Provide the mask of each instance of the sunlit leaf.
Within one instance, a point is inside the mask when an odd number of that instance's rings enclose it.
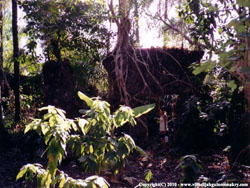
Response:
[[[51,113],[47,113],[46,115],[45,113],[43,120],[47,120],[53,115]]]
[[[60,116],[64,119],[66,119],[65,114],[66,112],[64,110],[60,109],[57,108],[56,110]]]
[[[152,174],[153,175],[151,171],[152,170],[148,170],[145,174],[145,178],[148,183],[152,178]]]
[[[150,104],[148,105],[140,106],[133,109],[135,117],[135,118],[139,117],[144,114],[148,113],[150,111],[155,108],[155,104]]]
[[[22,168],[18,174],[16,178],[16,180],[18,180],[24,176],[24,175],[27,171],[27,167],[26,166],[22,167]]]
[[[87,120],[80,118],[78,120],[78,124],[80,128],[82,133],[85,135],[86,134],[85,130],[85,126],[89,123]]]
[[[137,147],[136,145],[135,150],[141,154],[139,155],[147,156],[147,154],[143,149],[138,146]]]
[[[221,28],[218,29],[219,34],[222,34],[223,33],[223,29]]]
[[[213,61],[209,60],[203,63],[193,71],[193,74],[196,75],[200,74],[202,72],[206,72],[212,69],[215,65],[215,63]]]
[[[47,186],[44,188],[50,188],[50,186],[52,182],[52,174],[48,173],[47,177],[46,178],[45,186]]]
[[[64,173],[60,172],[60,174],[58,178],[60,183],[59,184],[59,188],[63,188],[66,181],[66,179]]]
[[[44,124],[41,124],[41,130],[43,135],[47,135],[45,134],[49,131],[49,127]]]
[[[94,181],[95,184],[102,188],[108,188],[109,186],[108,182],[103,178],[101,177],[96,177]]]
[[[94,101],[90,98],[81,92],[79,90],[78,95],[80,99],[85,101],[90,108],[92,106]]]
[[[134,147],[136,146],[134,141],[132,137],[130,135],[126,134],[124,134],[125,139],[131,144],[132,148],[136,148]]]
[[[93,145],[90,145],[89,148],[89,152],[92,154],[94,152]]]
[[[41,121],[42,123],[41,119],[34,119],[31,123],[25,126],[24,134],[25,133],[26,133],[31,130],[36,130],[37,129],[40,124],[41,126]]]

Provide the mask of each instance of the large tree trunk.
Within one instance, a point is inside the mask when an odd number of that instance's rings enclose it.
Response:
[[[112,53],[113,61],[115,67],[114,70],[115,76],[115,80],[112,87],[110,85],[110,95],[114,91],[114,87],[118,88],[118,94],[120,99],[119,102],[120,104],[124,104],[131,107],[135,107],[131,103],[132,97],[129,93],[127,85],[128,73],[128,68],[130,63],[135,64],[139,74],[143,77],[137,63],[135,51],[134,47],[131,44],[129,38],[129,34],[131,27],[131,22],[129,18],[130,11],[131,1],[125,0],[119,0],[119,17],[115,14],[113,6],[113,2],[112,0],[109,6],[115,22],[117,26],[118,30],[117,35],[117,43]],[[139,118],[140,123],[142,124],[146,131],[146,139],[148,139],[148,129],[144,122]],[[132,129],[130,126],[129,129],[130,134],[132,133]]]
[[[14,87],[15,103],[15,120],[17,123],[20,119],[20,91],[19,87],[20,83],[19,78],[20,73],[19,72],[19,62],[18,57],[19,57],[18,38],[18,24],[17,26],[18,18],[18,13],[17,0],[12,0],[12,25],[13,43],[13,47],[14,65],[14,77],[15,83]]]
[[[147,50],[136,49],[135,47],[131,45],[129,38],[129,34],[131,27],[131,23],[129,17],[129,9],[131,1],[125,0],[119,0],[119,15],[116,15],[111,0],[110,8],[114,21],[116,24],[118,29],[117,36],[117,42],[113,51],[106,59],[103,63],[109,74],[109,98],[114,106],[113,107],[118,107],[118,104],[125,104],[126,106],[135,107],[149,103],[148,99],[157,98],[163,95],[164,89],[164,85],[161,84],[159,78],[161,74],[163,76],[172,75],[173,82],[178,82],[179,78],[172,74],[168,74],[168,70],[164,71],[159,68],[159,75],[154,72],[153,70],[156,66]],[[129,130],[130,135],[143,135],[146,142],[148,141],[148,136],[149,134],[146,119],[139,118],[139,127],[132,128],[130,125]],[[173,66],[177,66],[180,70],[184,70],[179,61],[169,53],[165,51],[173,61]],[[188,77],[186,73],[183,73],[184,77],[187,77],[188,85],[191,85]],[[155,53],[156,62],[159,61],[157,53]],[[143,96],[147,96],[147,100],[142,100]],[[136,129],[141,132],[138,134]],[[140,140],[141,144],[143,141],[141,138]],[[161,65],[158,66],[162,68]]]

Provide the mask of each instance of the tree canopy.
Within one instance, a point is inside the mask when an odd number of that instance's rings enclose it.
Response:
[[[68,58],[77,60],[76,57],[77,57],[90,61],[97,61],[101,49],[105,48],[104,40],[108,31],[105,28],[104,22],[107,18],[105,7],[102,4],[89,1],[87,3],[79,1],[68,1],[64,0],[56,1],[51,1],[33,0],[31,1],[24,1],[21,5],[26,14],[27,25],[25,31],[30,36],[30,41],[27,46],[30,50],[34,50],[38,40],[42,41],[44,51],[47,60],[54,59]]]

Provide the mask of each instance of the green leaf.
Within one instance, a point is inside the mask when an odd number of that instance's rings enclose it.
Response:
[[[212,69],[213,67],[214,69],[215,64],[216,63],[210,60],[208,60],[208,61],[203,63],[193,71],[193,74],[196,75],[200,74],[202,72],[206,72]]]
[[[80,119],[78,119],[78,124],[80,128],[82,133],[85,135],[86,134],[85,127],[89,122],[87,120],[83,119],[78,118]]]
[[[60,142],[59,144],[55,138],[52,138],[49,144],[47,154],[48,162],[47,167],[49,171],[49,173],[53,176],[54,176],[57,170],[58,163],[60,163],[63,155],[64,153],[64,149],[62,148]]]
[[[29,131],[32,130],[36,130],[39,124],[40,126],[41,122],[41,119],[34,119],[30,124],[26,125],[24,132],[25,134]]]
[[[126,143],[125,144],[122,138],[120,138],[119,141],[118,146],[117,155],[120,155],[118,156],[124,159],[127,155],[129,155],[130,151],[130,149]]]
[[[63,188],[64,185],[66,181],[65,175],[62,173],[59,175],[61,176],[60,179],[59,188]]]
[[[128,118],[125,117],[129,114],[127,112],[121,111],[117,111],[114,116],[114,122],[116,127],[120,127],[126,123],[128,122]]]
[[[109,186],[108,182],[104,179],[105,178],[99,177],[97,176],[95,180],[94,181],[95,184],[102,188],[108,188]]]
[[[64,110],[56,108],[56,110],[60,116],[64,119],[66,119],[65,114],[66,112]]]
[[[136,147],[135,143],[133,139],[130,135],[126,134],[124,134],[124,137],[126,141],[130,144],[132,148],[130,149],[134,149]]]
[[[89,148],[90,155],[91,154],[94,152],[93,145],[90,145]]]
[[[44,134],[45,144],[47,145],[50,140],[51,136],[52,138],[53,133],[51,132],[47,132],[45,136]]]
[[[37,174],[37,188],[44,188],[45,186],[46,178],[47,177],[42,174]]]
[[[147,156],[147,154],[143,149],[138,146],[137,147],[136,145],[135,150],[141,154],[141,155],[146,156]]]
[[[41,130],[43,135],[47,135],[45,134],[51,129],[45,124],[41,124]]]
[[[39,108],[39,111],[45,111],[46,110],[47,111],[49,107],[47,106],[45,107]]]
[[[229,59],[232,58],[234,55],[235,51],[234,50],[230,50],[230,51],[220,53],[219,55],[220,61],[220,65],[223,66],[227,66],[228,62],[229,61],[233,61]]]
[[[133,125],[137,124],[136,123],[134,119],[134,111],[129,107],[122,105],[115,113],[113,117],[114,123],[116,128],[123,126],[125,123],[129,122]]]
[[[228,83],[228,87],[230,87],[232,92],[237,88],[237,86],[234,80],[232,80]]]
[[[47,120],[53,115],[50,113],[48,113],[44,115],[43,120]]]
[[[145,178],[148,183],[152,178],[152,174],[151,170],[148,170],[145,175]]]
[[[56,110],[55,106],[50,105],[47,107],[48,113],[55,114],[56,114]]]
[[[50,188],[50,186],[52,182],[52,174],[48,173],[46,178],[45,187],[46,188]]]
[[[218,31],[219,34],[222,34],[223,33],[223,29],[221,28],[219,28]]]
[[[66,179],[64,175],[63,175],[62,179],[61,179],[59,184],[59,188],[63,188],[66,181]]]
[[[70,124],[74,131],[77,131],[78,130],[77,126],[73,120],[72,121],[71,119]]]
[[[18,174],[16,178],[16,180],[18,180],[23,177],[23,176],[27,171],[28,167],[26,166],[22,167],[22,168]]]
[[[148,105],[140,106],[133,109],[135,117],[135,118],[139,117],[144,114],[148,113],[150,111],[155,108],[155,104],[150,104]]]
[[[36,164],[32,165],[34,164],[30,164],[28,165],[27,165],[29,169],[29,171],[30,171],[35,174],[36,172],[37,174],[38,168],[39,170],[42,166],[40,164]],[[38,165],[39,165],[39,166],[38,167]]]
[[[94,101],[90,98],[81,92],[79,90],[78,95],[80,99],[85,101],[90,108],[92,106]]]

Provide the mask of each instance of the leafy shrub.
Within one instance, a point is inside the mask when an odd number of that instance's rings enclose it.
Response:
[[[85,110],[85,118],[78,118],[75,120],[67,119],[63,110],[55,108],[53,105],[39,109],[43,111],[45,110],[49,112],[45,114],[42,119],[35,119],[25,127],[25,133],[33,129],[43,136],[47,148],[44,153],[46,152],[48,161],[46,171],[40,164],[28,164],[23,167],[17,176],[17,179],[22,178],[25,174],[26,180],[32,180],[35,175],[37,178],[37,187],[49,187],[59,184],[59,187],[71,187],[71,185],[83,187],[93,185],[103,187],[107,187],[108,183],[103,179],[97,176],[90,177],[84,180],[75,180],[69,177],[63,172],[58,170],[58,166],[67,154],[67,145],[76,154],[85,171],[90,171],[101,175],[101,170],[111,169],[113,173],[117,174],[121,168],[125,166],[126,157],[135,149],[143,154],[145,153],[137,146],[129,135],[124,134],[124,136],[117,138],[114,134],[115,129],[122,126],[126,123],[136,124],[135,118],[136,118],[148,112],[154,108],[154,104],[139,107],[132,109],[122,105],[117,111],[112,114],[111,115],[109,105],[107,102],[97,99],[90,98],[80,92],[78,94],[81,99],[85,101],[90,108],[89,110]]]
[[[81,188],[86,187],[94,187],[98,186],[104,188],[108,187],[108,182],[107,184],[106,180],[101,177],[95,176],[91,176],[87,178],[84,180],[79,179],[75,179],[70,177],[62,171],[58,170],[58,174],[56,178],[52,179],[50,172],[47,170],[43,169],[42,165],[38,164],[28,164],[24,166],[23,166],[18,175],[17,174],[17,179],[23,177],[25,173],[26,174],[25,179],[28,181],[32,181],[34,177],[34,174],[37,178],[37,187],[40,188],[49,188],[52,186],[54,187],[57,183],[59,187],[60,188],[66,188],[77,187]]]
[[[182,177],[181,182],[186,183],[192,183],[196,182],[197,179],[199,175],[200,171],[202,168],[202,167],[199,161],[196,157],[195,155],[187,155],[182,157],[181,156],[180,162],[177,166],[176,169],[181,168],[183,170],[182,175]]]
[[[119,171],[119,169],[123,168],[125,164],[125,158],[135,149],[140,152],[142,151],[139,147],[135,145],[134,141],[129,135],[125,134],[122,137],[118,138],[114,135],[115,129],[121,127],[125,124],[129,122],[133,127],[136,123],[135,119],[143,114],[148,112],[154,108],[153,104],[139,107],[132,109],[126,106],[121,106],[117,111],[112,114],[110,112],[110,106],[107,102],[99,100],[100,99],[93,100],[89,98],[85,95],[79,92],[80,98],[85,101],[90,108],[90,110],[87,110],[84,116],[88,119],[78,118],[78,124],[81,130],[82,135],[74,135],[70,137],[69,142],[72,148],[85,170],[93,172],[100,174],[101,170],[107,169],[111,169],[116,175]]]
[[[180,119],[179,117],[175,123],[177,130],[176,136],[177,138],[177,144],[189,150],[201,151],[205,149],[213,147],[214,148],[221,149],[226,146],[230,144],[230,136],[233,126],[239,121],[240,117],[242,111],[240,105],[242,104],[235,105],[235,101],[230,98],[222,97],[219,99],[214,101],[212,97],[206,96],[196,97],[198,96],[191,96],[185,103],[184,109],[182,108],[183,112]],[[222,148],[218,148],[219,145]],[[239,109],[239,111],[235,110]]]

